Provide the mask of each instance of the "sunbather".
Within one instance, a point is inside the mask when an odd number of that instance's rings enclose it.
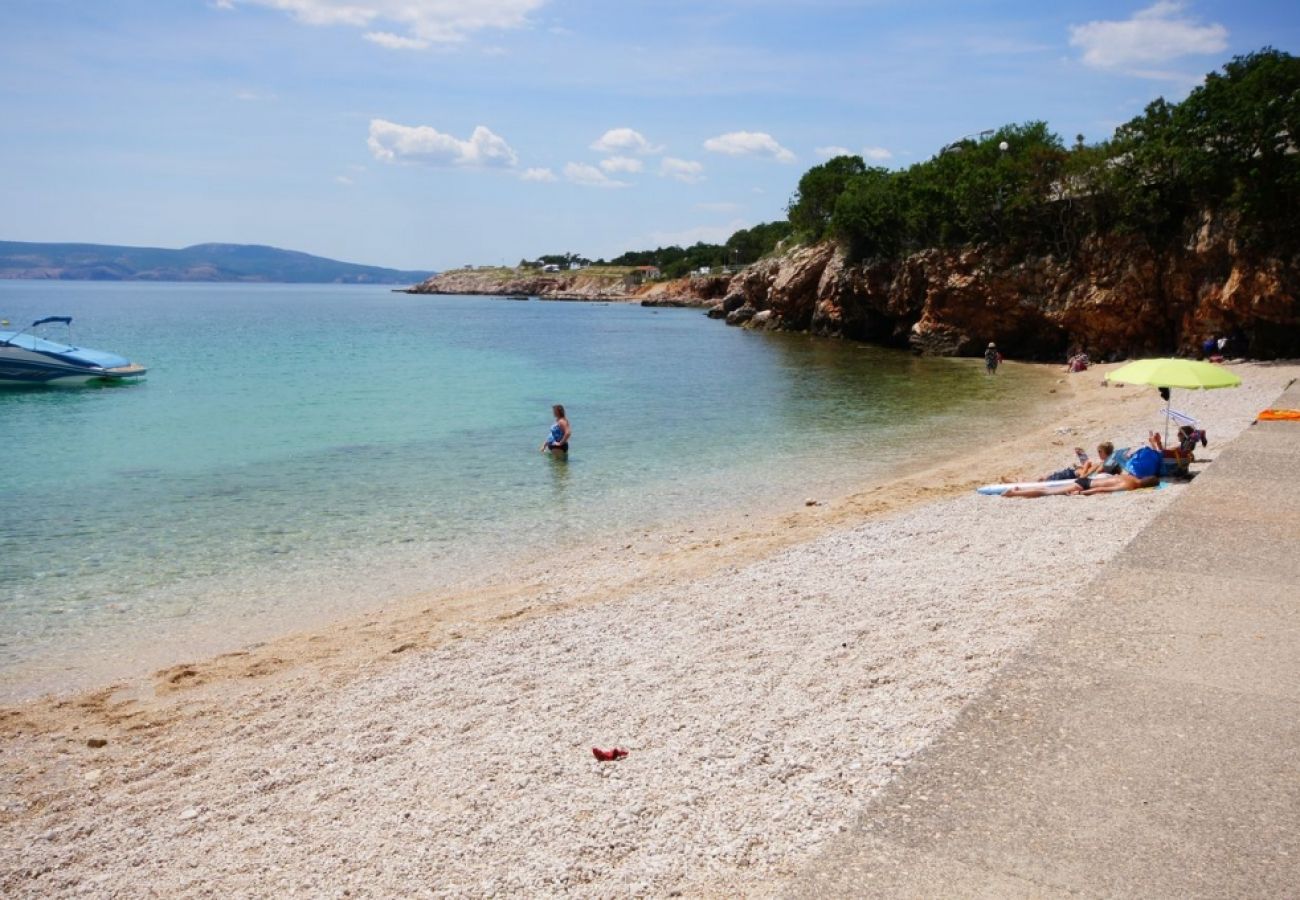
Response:
[[[1093,475],[1080,476],[1071,483],[1047,488],[1011,488],[1002,497],[1031,498],[1056,495],[1086,495],[1129,490],[1156,485],[1159,481],[1161,453],[1155,446],[1147,445],[1129,454],[1126,448],[1111,453],[1103,464],[1099,473],[1113,476],[1095,481]]]

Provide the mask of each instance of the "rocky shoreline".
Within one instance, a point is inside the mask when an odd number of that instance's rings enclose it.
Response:
[[[622,271],[582,270],[553,273],[543,273],[532,270],[487,269],[483,270],[459,270],[439,274],[405,291],[414,294],[535,297],[539,300],[590,302],[638,302],[646,306],[704,307],[718,303],[727,292],[732,279],[731,275],[699,276],[640,284]]]
[[[1253,358],[1300,357],[1300,258],[1257,257],[1243,251],[1224,224],[1207,216],[1189,243],[1160,251],[1138,237],[1089,237],[1069,256],[1010,256],[1007,251],[984,247],[922,251],[902,259],[854,265],[832,241],[806,246],[760,261],[733,275],[703,275],[643,284],[587,271],[502,277],[502,271],[444,273],[410,289],[411,293],[528,295],[544,299],[638,302],[646,306],[699,307],[730,325],[840,337],[901,348],[928,355],[978,356],[991,340],[1010,358],[1057,361],[1082,350],[1098,360],[1196,353],[1205,337],[1237,335]]]

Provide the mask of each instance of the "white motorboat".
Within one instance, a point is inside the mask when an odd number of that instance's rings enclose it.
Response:
[[[147,373],[145,367],[113,353],[60,343],[28,333],[28,329],[52,323],[71,325],[72,318],[55,316],[38,320],[27,328],[17,332],[0,330],[0,385],[55,385],[78,384],[99,381],[116,381],[137,378]]]

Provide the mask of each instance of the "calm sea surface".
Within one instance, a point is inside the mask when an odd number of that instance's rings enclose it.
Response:
[[[183,655],[184,635],[203,628],[238,635],[287,628],[457,580],[542,551],[640,527],[673,527],[725,510],[764,510],[830,492],[987,438],[1044,393],[1044,376],[1033,371],[987,378],[976,360],[925,360],[850,343],[727,328],[693,310],[399,294],[373,287],[0,282],[0,316],[20,326],[45,315],[73,315],[73,343],[120,353],[150,367],[145,381],[125,386],[0,390],[0,697],[55,683],[159,643]],[[567,405],[574,431],[572,458],[564,464],[538,454],[554,401]]]

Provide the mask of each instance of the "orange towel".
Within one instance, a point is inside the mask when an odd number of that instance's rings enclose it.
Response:
[[[1257,420],[1262,421],[1300,421],[1300,409],[1267,409],[1258,413]]]

